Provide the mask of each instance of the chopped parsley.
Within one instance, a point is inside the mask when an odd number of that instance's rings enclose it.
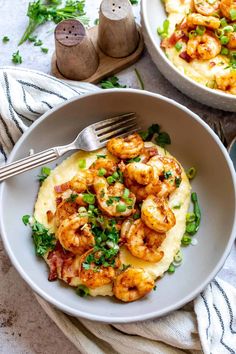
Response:
[[[79,195],[75,193],[71,193],[70,197],[65,200],[68,202],[73,202],[73,204],[76,200],[78,196]]]
[[[21,64],[23,60],[22,59],[21,54],[20,56],[19,49],[17,52],[13,53],[12,58],[12,62],[16,64]]]
[[[176,177],[175,180],[175,184],[178,189],[182,181],[182,178],[180,177]]]
[[[172,172],[170,171],[164,171],[163,173],[164,179],[168,179],[172,176]]]
[[[42,47],[41,46],[41,51],[46,54],[48,53],[48,48]]]
[[[41,185],[43,183],[46,178],[50,175],[51,171],[52,170],[48,167],[45,167],[45,166],[41,168],[41,172],[40,173],[42,174],[38,175],[38,179]]]
[[[2,38],[2,42],[5,43],[9,42],[10,40],[8,36],[5,36]]]
[[[107,80],[102,80],[100,83],[102,89],[121,88],[126,88],[126,85],[121,85],[119,82],[119,81],[118,77],[114,76],[112,77],[105,79]]]
[[[142,159],[138,156],[134,158],[132,158],[126,161],[126,163],[140,162],[141,160]]]
[[[155,137],[155,141],[157,144],[158,145],[164,148],[167,145],[171,144],[171,140],[169,134],[165,132],[160,132],[156,138]]]
[[[53,250],[55,247],[56,243],[56,239],[54,234],[49,232],[49,231],[44,225],[40,223],[29,215],[23,215],[22,220],[25,225],[29,225],[32,229],[32,237],[34,242],[36,255],[39,256],[43,256],[49,251]]]
[[[34,46],[41,46],[43,44],[42,40],[38,39],[38,40],[34,42]]]
[[[138,4],[138,0],[130,0],[130,2],[133,6],[134,5]]]

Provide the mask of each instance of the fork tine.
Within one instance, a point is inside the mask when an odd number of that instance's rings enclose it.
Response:
[[[100,136],[111,131],[114,131],[115,129],[120,127],[120,128],[125,125],[127,125],[127,124],[132,122],[135,123],[136,119],[136,117],[132,117],[134,118],[130,118],[124,121],[113,124],[101,129],[96,130],[97,137],[98,136]]]
[[[101,122],[99,122],[95,123],[91,126],[96,130],[115,123],[119,121],[125,121],[126,118],[132,118],[130,117],[135,116],[135,114],[134,112],[131,112],[127,113],[117,116],[107,119]]]
[[[115,136],[113,137],[118,137],[120,138],[125,137],[134,133],[139,132],[137,131],[141,130],[141,129],[138,125],[137,128],[130,130],[122,134],[118,134]],[[106,143],[110,140],[109,138],[105,140],[100,143],[101,146],[99,147],[102,147],[106,145]]]
[[[100,136],[98,136],[98,139],[100,142],[107,139],[111,139],[113,137],[124,133],[129,131],[131,129],[137,127],[137,123],[135,122],[127,125],[123,125],[121,128],[114,130],[113,130],[108,133],[104,134]]]

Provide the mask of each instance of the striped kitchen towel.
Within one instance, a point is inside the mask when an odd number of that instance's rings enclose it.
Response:
[[[80,353],[89,354],[115,353],[128,354],[144,353],[169,354],[189,353],[194,354],[200,353],[211,354],[236,354],[236,289],[224,281],[218,278],[213,281],[195,300],[181,309],[161,318],[132,324],[100,324],[83,319],[73,318],[56,309],[41,298],[36,296],[39,302],[46,312],[64,333],[75,345]],[[6,161],[7,156],[18,139],[31,123],[48,110],[74,96],[99,89],[95,86],[83,83],[62,81],[40,72],[24,69],[0,67],[0,164]],[[230,270],[231,276],[236,276],[236,259]]]

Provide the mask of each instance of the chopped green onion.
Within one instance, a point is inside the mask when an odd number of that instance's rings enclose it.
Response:
[[[19,49],[17,52],[13,53],[12,58],[12,62],[16,64],[21,64],[23,60],[22,59],[21,54],[20,56]]]
[[[78,167],[81,169],[85,169],[86,167],[86,160],[84,159],[80,159],[78,162]]]
[[[230,39],[226,36],[221,36],[220,39],[221,44],[224,45],[228,44],[229,40]]]
[[[86,193],[88,194],[83,194],[83,198],[82,198],[84,202],[88,203],[89,204],[94,204],[95,202],[95,195],[91,193]]]
[[[106,159],[107,156],[106,155],[98,154],[97,157],[97,159],[104,158],[102,159]]]
[[[163,25],[162,27],[158,27],[157,29],[157,33],[161,36],[162,39],[166,38],[168,36],[169,26],[170,22],[169,24],[169,20],[165,19],[167,20],[164,20]]]
[[[119,212],[125,212],[126,210],[126,206],[123,204],[118,204],[116,207],[116,211]]]
[[[175,180],[175,184],[178,189],[182,181],[182,178],[180,177],[176,177]]]
[[[181,243],[183,246],[187,246],[191,244],[191,240],[192,240],[190,236],[186,234],[182,237],[181,242]]]
[[[25,226],[26,225],[29,223],[30,215],[24,215],[22,218],[22,220]]]
[[[107,173],[106,169],[102,168],[101,167],[98,171],[98,176],[103,176]]]
[[[226,27],[228,24],[226,19],[224,18],[223,17],[220,21],[221,25],[221,27]]]
[[[130,196],[129,195],[130,192],[128,188],[125,188],[122,198],[125,199],[126,199]]]
[[[196,37],[197,34],[195,30],[193,30],[189,32],[189,39],[194,39],[192,38]]]
[[[175,271],[175,266],[171,263],[167,271],[169,274],[173,274]]]
[[[175,48],[177,51],[178,53],[182,48],[182,43],[178,42],[175,44]]]
[[[38,39],[40,40],[37,40],[35,43],[34,41],[34,46],[41,46],[43,44],[42,40]]]
[[[187,176],[189,180],[190,180],[194,179],[197,173],[197,171],[195,167],[192,167],[188,169],[187,172]]]
[[[236,24],[233,24],[233,31],[236,32]]]
[[[179,263],[181,263],[183,258],[181,250],[179,250],[176,254],[174,258],[174,262]]]
[[[111,184],[115,182],[115,180],[112,176],[108,176],[110,177],[107,177],[107,181],[110,185]]]
[[[38,179],[41,184],[50,174],[51,173],[51,169],[48,167],[45,166],[41,168],[41,173],[42,174],[38,175]]]
[[[205,33],[206,29],[204,26],[200,26],[200,25],[196,27],[196,33],[201,36]]]
[[[233,32],[234,30],[233,26],[229,25],[225,27],[224,26],[224,30],[223,28],[224,32],[228,33],[229,32]]]
[[[140,85],[141,90],[144,90],[145,88],[143,80],[138,70],[135,68],[134,70]]]
[[[76,290],[77,295],[81,296],[79,297],[84,297],[89,295],[89,288],[86,286],[81,284],[81,285],[78,286]]]
[[[206,83],[206,87],[213,89],[217,87],[216,82],[215,80],[211,80]]]
[[[172,210],[173,209],[180,209],[181,208],[181,204],[180,204],[173,206]]]
[[[226,57],[229,53],[229,52],[228,48],[224,47],[222,47],[221,52],[222,55],[226,55]]]
[[[115,171],[112,175],[112,177],[115,179],[113,180],[117,180],[119,177],[119,175],[117,171]]]
[[[230,9],[229,13],[230,11],[230,16],[232,21],[236,20],[236,9]]]

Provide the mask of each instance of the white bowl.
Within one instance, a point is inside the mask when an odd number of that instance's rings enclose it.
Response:
[[[139,301],[126,304],[117,301],[113,298],[107,297],[89,298],[81,298],[77,296],[74,290],[60,281],[48,282],[48,270],[44,261],[35,256],[33,244],[29,228],[24,226],[21,220],[23,214],[32,214],[39,186],[37,178],[41,168],[35,169],[9,179],[1,185],[0,196],[0,224],[2,237],[5,247],[12,262],[23,278],[40,296],[66,313],[76,316],[99,321],[124,323],[145,320],[150,318],[164,315],[170,311],[175,310],[194,298],[205,287],[221,268],[231,248],[236,230],[235,217],[235,196],[236,190],[234,168],[226,150],[218,138],[208,126],[196,115],[189,110],[175,102],[164,97],[148,92],[129,89],[106,90],[74,98],[49,111],[34,123],[18,142],[10,155],[9,162],[13,161],[28,155],[29,150],[33,147],[35,152],[54,146],[69,143],[81,129],[93,123],[114,115],[132,111],[136,113],[141,125],[145,128],[154,123],[159,123],[165,131],[170,134],[172,142],[168,150],[181,161],[185,167],[195,166],[198,170],[198,174],[192,185],[198,195],[202,212],[202,222],[197,236],[198,244],[194,247],[183,248],[184,262],[176,271],[174,275],[167,274],[157,284],[157,290]],[[48,165],[53,167],[63,159]]]
[[[154,62],[163,75],[175,86],[182,92],[193,99],[212,107],[227,111],[236,112],[236,96],[222,92],[218,90],[214,90],[202,85],[182,74],[166,56],[160,45],[160,38],[157,33],[157,28],[162,26],[164,20],[166,19],[167,15],[165,11],[164,6],[161,0],[142,0],[141,5],[141,16],[142,30],[146,46]]]

